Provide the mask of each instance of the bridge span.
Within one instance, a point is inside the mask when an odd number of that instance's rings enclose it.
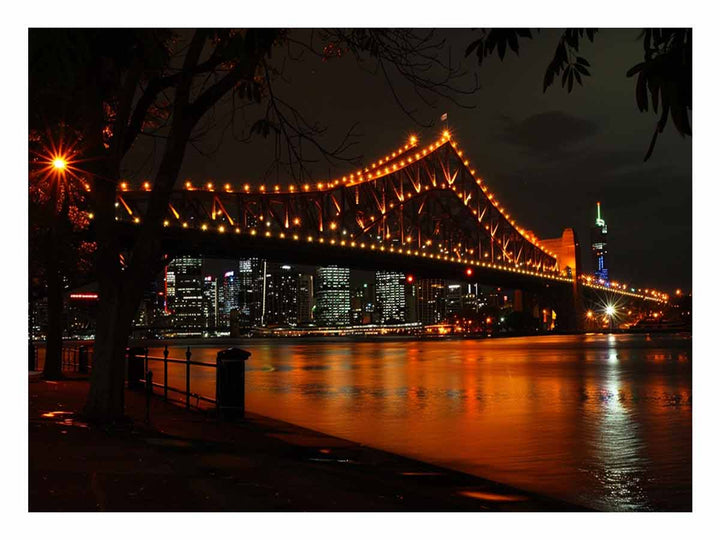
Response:
[[[193,254],[222,258],[262,257],[271,260],[312,265],[339,265],[368,270],[395,270],[420,277],[429,277],[472,282],[527,291],[558,310],[563,327],[577,329],[584,308],[583,295],[600,291],[641,301],[663,302],[668,298],[660,293],[638,290],[619,284],[600,284],[579,278],[577,259],[566,265],[567,255],[554,253],[558,243],[540,241],[529,229],[521,227],[478,176],[460,147],[447,130],[439,138],[423,148],[415,137],[390,154],[347,175],[322,182],[269,186],[194,184],[189,180],[171,194],[162,232],[163,249],[170,255]],[[132,186],[121,181],[116,199],[118,235],[130,246],[148,207],[151,185]]]

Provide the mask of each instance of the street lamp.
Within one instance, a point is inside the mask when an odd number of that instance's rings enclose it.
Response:
[[[607,305],[605,311],[610,323],[610,328],[611,332],[613,330],[613,326],[614,316],[616,312],[616,309],[614,305]]]
[[[59,172],[63,172],[67,169],[67,165],[68,165],[67,161],[64,157],[60,156],[56,156],[52,161],[52,168]]]

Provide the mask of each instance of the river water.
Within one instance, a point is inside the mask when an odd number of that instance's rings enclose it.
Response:
[[[247,364],[247,410],[375,447],[602,510],[691,510],[692,400],[691,340],[689,335],[581,335],[438,341],[270,340],[235,340],[192,345],[192,360],[214,362],[217,350],[234,345],[253,352]],[[214,369],[193,367],[191,391],[214,397]],[[184,367],[169,368],[170,384],[184,389]],[[184,358],[186,343],[170,346],[170,357]],[[162,365],[151,362],[156,382],[162,382]],[[158,348],[150,348],[150,354],[161,354]]]

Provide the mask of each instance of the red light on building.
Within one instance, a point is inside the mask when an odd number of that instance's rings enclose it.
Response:
[[[473,269],[471,268],[467,268],[465,272],[465,273],[468,277],[473,275]]]
[[[96,293],[71,293],[69,296],[70,299],[75,300],[97,300],[98,298],[98,294]]]
[[[414,276],[412,275],[408,275],[406,278],[406,282],[410,284],[412,284],[414,281]]]

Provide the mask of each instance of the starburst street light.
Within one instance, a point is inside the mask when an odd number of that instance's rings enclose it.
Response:
[[[605,310],[606,314],[610,317],[612,317],[615,315],[616,311],[616,309],[614,305],[610,304],[611,305],[606,306]]]
[[[65,171],[67,168],[68,164],[67,159],[63,156],[56,156],[52,161],[52,167],[57,171]]]

